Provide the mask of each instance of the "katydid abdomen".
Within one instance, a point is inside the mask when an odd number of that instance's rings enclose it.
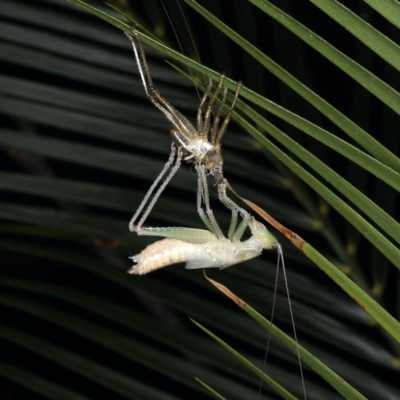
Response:
[[[130,258],[138,264],[134,266],[128,271],[128,273],[142,275],[161,268],[177,263],[186,262],[186,268],[190,269],[219,267],[224,268],[251,259],[260,255],[262,250],[262,243],[253,237],[246,241],[242,241],[233,242],[225,238],[217,240],[217,239],[205,243],[197,244],[189,243],[178,239],[168,238],[158,241],[148,246],[139,254]]]

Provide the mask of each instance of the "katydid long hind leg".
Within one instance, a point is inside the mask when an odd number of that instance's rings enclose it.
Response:
[[[147,62],[147,61],[140,35],[137,31],[135,26],[131,27],[132,35],[125,33],[126,36],[130,41],[132,45],[140,76],[148,99],[168,117],[172,118],[169,112],[159,100],[157,94],[159,93],[155,90]]]
[[[196,134],[196,130],[186,117],[185,117],[177,110],[155,89],[150,72],[140,35],[134,26],[132,28],[132,35],[126,34],[132,45],[139,72],[145,92],[149,101],[160,110],[173,125],[177,131],[182,132],[183,135],[190,137]]]
[[[216,236],[208,230],[199,229],[195,228],[179,227],[142,227],[141,229],[144,233],[144,235],[161,237],[177,239],[187,243],[197,244],[201,244],[217,240]]]

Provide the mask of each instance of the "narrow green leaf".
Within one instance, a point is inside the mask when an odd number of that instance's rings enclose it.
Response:
[[[313,310],[297,301],[295,296],[291,289],[293,281],[288,279],[292,300],[292,308],[295,319],[297,329],[313,338],[324,341],[347,352],[372,361],[373,362],[389,368],[394,368],[397,361],[396,356],[386,349],[384,345],[377,342],[346,325],[317,310]],[[259,294],[255,285],[246,284],[246,302],[251,303],[254,307],[269,310],[273,308],[273,303],[280,310],[278,314],[275,318],[276,323],[288,326],[292,324],[291,316],[287,303],[287,295],[285,291],[282,294],[278,293],[275,298],[274,291]],[[233,292],[238,293],[243,290],[241,282],[228,276],[224,276],[224,285],[230,288]]]
[[[213,394],[214,394],[215,397],[220,400],[228,400],[222,396],[213,389],[208,385],[199,379],[195,377],[196,380],[205,388]]]
[[[284,388],[271,378],[260,370],[254,365],[236,351],[230,346],[218,337],[204,327],[196,321],[192,320],[192,322],[232,354],[261,379],[263,379],[270,388],[277,393],[283,397],[284,399],[295,400],[296,398]]]
[[[346,203],[320,182],[313,176],[293,160],[266,138],[260,138],[259,132],[250,124],[242,118],[237,115],[236,120],[241,125],[250,133],[259,139],[262,144],[312,188],[354,226],[372,243],[400,270],[400,250],[395,246],[383,235],[377,230]]]
[[[381,32],[373,27],[344,6],[343,4],[336,0],[309,0],[347,30],[378,55],[400,72],[400,47]]]
[[[361,399],[366,400],[366,398],[350,385],[345,380],[316,358],[304,348],[298,344],[292,339],[251,307],[247,303],[244,307],[244,311],[247,313],[286,345],[296,355],[298,350],[301,359],[322,377],[343,396],[347,399]]]
[[[311,104],[339,127],[355,141],[363,147],[371,154],[383,163],[400,172],[400,161],[396,156],[350,119],[336,109],[310,89],[304,85],[275,62],[238,34],[193,0],[184,0],[211,23],[238,44],[251,55],[260,63]],[[332,134],[310,124],[295,122],[296,116],[293,116],[293,122],[278,112],[274,111],[274,106],[269,102],[262,107],[289,122],[313,137],[351,159],[354,157],[350,154],[352,147],[332,135]],[[282,14],[285,19],[287,14]],[[274,6],[270,6],[272,11]]]
[[[242,111],[248,116],[257,124],[263,128],[272,136],[309,166],[343,195],[346,197],[389,236],[400,244],[400,224],[369,198],[311,153],[277,128],[268,121],[242,102],[238,100],[237,108]],[[351,159],[366,170],[373,171],[375,175],[388,183],[390,182],[395,186],[396,190],[400,191],[400,175],[392,170],[381,164],[374,159],[355,149]],[[263,142],[262,135],[258,130],[252,129],[249,133],[253,135],[258,141]],[[263,144],[269,150],[271,150],[271,142]],[[235,115],[236,120],[240,119],[239,115]],[[245,128],[245,123],[238,122]]]
[[[364,0],[364,2],[374,9],[379,13],[385,18],[398,28],[400,28],[400,10],[399,5],[397,0]]]
[[[335,65],[341,69],[357,82],[364,87],[397,113],[400,114],[400,94],[395,90],[369,71],[341,52],[308,28],[301,24],[278,8],[274,6],[267,0],[248,0],[258,7],[292,32],[313,48],[319,52]]]
[[[321,128],[298,116],[285,110],[259,95],[247,89],[243,89],[241,93],[243,97],[251,101],[287,122],[328,146],[376,176],[397,190],[400,188],[399,179],[399,172],[376,160],[353,146],[338,138]]]
[[[345,291],[383,327],[396,341],[400,343],[400,323],[369,296],[359,287],[345,275],[334,266],[330,262],[311,246],[308,244],[304,244],[303,249],[304,253],[317,264],[320,269],[321,269]]]
[[[68,0],[66,1],[77,6],[93,14],[127,33],[131,33],[130,26],[109,14],[102,11],[80,0]]]

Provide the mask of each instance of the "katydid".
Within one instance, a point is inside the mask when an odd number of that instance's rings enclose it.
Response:
[[[232,241],[224,237],[220,239],[210,231],[190,228],[143,228],[152,235],[167,237],[150,245],[139,254],[130,258],[137,264],[127,272],[140,275],[177,263],[186,262],[186,269],[209,268],[218,267],[222,269],[251,259],[260,256],[263,249],[278,249],[281,255],[281,246],[274,236],[269,232],[265,226],[251,217],[248,224],[252,235],[249,239],[242,241],[238,240]]]

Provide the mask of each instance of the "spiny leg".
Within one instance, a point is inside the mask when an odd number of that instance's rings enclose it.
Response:
[[[207,99],[211,91],[212,87],[212,79],[210,78],[207,85],[206,90],[202,98],[198,109],[197,116],[197,131],[200,135],[202,131],[203,133],[203,119],[204,109],[203,109],[205,102]]]
[[[232,217],[228,235],[229,240],[234,241],[239,241],[244,233],[249,221],[250,215],[245,209],[241,208],[232,200],[226,195],[226,180],[223,175],[222,164],[221,162],[221,168],[214,171],[214,175],[218,186],[218,196],[220,200],[232,213]],[[212,144],[219,148],[223,136],[231,119],[231,116],[242,87],[243,86],[242,82],[239,82],[231,105],[221,127],[219,129],[219,121],[221,112],[226,102],[227,90],[225,88],[221,104],[215,117],[210,140]],[[238,213],[242,215],[243,219],[238,228],[236,229],[238,217]],[[221,161],[223,157],[220,155]]]
[[[196,164],[196,168],[198,177],[197,198],[197,210],[200,217],[210,232],[214,232],[214,228],[211,223],[209,219],[206,215],[204,211],[202,206],[204,195],[201,171]]]
[[[238,212],[236,209],[232,209],[231,212],[232,217],[231,218],[231,222],[229,228],[228,235],[228,239],[232,241],[234,241],[233,239],[235,234],[237,225],[238,217]],[[241,238],[237,239],[240,240],[240,239]]]
[[[143,47],[142,41],[138,32],[137,31],[135,26],[131,28],[132,32],[132,36],[126,33],[125,34],[130,41],[132,45],[140,76],[148,99],[166,115],[168,116],[169,112],[156,100],[155,96],[157,92],[154,87],[154,85],[150,73],[147,61]]]
[[[220,76],[220,80],[216,89],[212,97],[209,102],[204,118],[203,123],[203,130],[198,132],[200,135],[205,137],[207,138],[210,129],[210,125],[211,117],[213,110],[213,106],[223,86],[223,83],[226,77],[224,73]]]
[[[126,34],[132,45],[139,72],[147,97],[167,118],[178,130],[189,131],[196,132],[189,121],[166,100],[161,96],[154,86],[151,76],[140,35],[137,31],[135,25],[132,28],[132,35]]]
[[[143,46],[142,41],[140,35],[137,31],[135,26],[131,26],[132,36],[124,32],[125,34],[131,42],[133,48],[139,71],[145,91],[148,97],[150,97],[154,94],[155,90],[154,86],[149,69]]]
[[[132,232],[136,230],[135,225],[134,225],[136,220],[142,211],[148,201],[154,190],[162,178],[173,163],[175,156],[176,152],[176,148],[173,143],[171,147],[171,152],[169,158],[167,162],[160,173],[155,180],[146,194],[144,198],[133,216],[130,221],[129,226],[129,230]]]
[[[151,201],[137,225],[135,227],[134,222],[137,217],[142,209],[149,198],[156,185],[169,167],[171,167],[174,156],[175,150],[172,151],[170,158],[163,169],[161,173],[153,184],[139,208],[141,210],[136,212],[129,225],[130,230],[135,232],[139,235],[147,235],[146,231],[142,230],[141,227],[151,211],[159,197],[169,182],[176,173],[180,167],[182,159],[182,152],[179,147],[178,151],[174,166],[171,169],[169,173],[155,194]],[[175,146],[173,144],[172,147],[174,150]]]
[[[140,230],[141,227],[144,222],[154,206],[159,197],[172,178],[176,173],[180,167],[182,159],[182,151],[179,147],[175,163],[175,165],[171,168],[170,172],[154,196],[142,217],[139,222],[135,230],[138,234],[145,234],[144,232]]]
[[[133,49],[139,72],[147,97],[173,124],[182,135],[186,142],[178,145],[187,146],[187,143],[196,132],[194,128],[187,119],[159,94],[155,89],[150,73],[141,38],[135,27],[132,27],[132,35],[125,34],[131,42]],[[172,166],[176,150],[173,144],[169,160],[162,171],[153,184],[129,224],[129,229],[143,235],[147,233],[141,231],[141,227],[154,205],[156,201],[168,182],[176,172],[180,165],[182,157],[181,149],[179,150],[175,165],[171,170],[165,181],[153,198],[137,226],[134,225],[136,220],[144,208],[157,185],[170,167]]]
[[[198,212],[201,218],[209,230],[220,239],[225,237],[224,236],[219,226],[211,209],[209,199],[209,194],[206,175],[205,170],[206,169],[204,165],[196,165],[196,169],[198,176],[197,208]],[[207,214],[206,216],[202,207],[202,201],[205,205]]]
[[[224,238],[224,236],[218,224],[210,206],[206,172],[206,167],[203,165],[197,165],[196,168],[198,175],[198,183],[197,206],[199,215],[209,230],[216,235],[219,239]],[[247,211],[241,208],[226,195],[226,182],[218,186],[218,193],[220,201],[228,208],[232,211],[232,217],[229,229],[228,236],[229,240],[234,241],[240,241],[249,223],[250,215]],[[238,211],[244,217],[238,228],[236,229],[238,217]],[[207,216],[204,213],[202,206],[202,198],[205,205]]]
[[[210,142],[215,145],[217,134],[219,131],[219,126],[221,114],[226,101],[228,90],[225,86],[224,89],[222,99],[219,107],[218,108],[216,115],[214,117],[213,125],[211,129]]]
[[[250,214],[244,209],[240,207],[232,200],[227,196],[226,191],[226,182],[225,178],[222,182],[218,183],[218,195],[219,199],[227,208],[231,210],[232,214],[232,218],[231,223],[229,230],[229,234],[228,239],[234,242],[240,240],[244,233],[249,222]],[[236,230],[237,221],[238,217],[238,213],[240,213],[243,219]]]
[[[231,119],[231,116],[237,100],[239,96],[241,90],[243,86],[243,82],[238,82],[237,88],[235,93],[234,98],[226,116],[218,132],[213,132],[213,135],[216,135],[215,139],[214,137],[214,142],[211,138],[213,144],[220,144],[222,140],[222,138],[226,130]]]

